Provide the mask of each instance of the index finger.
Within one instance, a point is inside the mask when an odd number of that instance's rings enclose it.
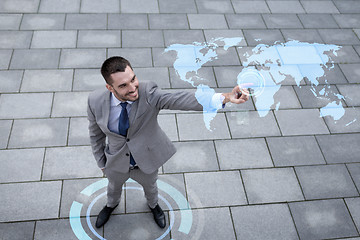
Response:
[[[238,85],[240,88],[246,88],[250,86],[253,86],[255,84],[253,83],[242,83]]]

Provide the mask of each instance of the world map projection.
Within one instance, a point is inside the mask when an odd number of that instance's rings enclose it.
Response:
[[[341,49],[341,46],[328,44],[313,43],[301,42],[296,40],[292,40],[284,43],[276,42],[272,45],[260,44],[249,50],[241,51],[243,47],[238,47],[239,53],[243,68],[239,73],[237,77],[237,83],[240,87],[250,85],[251,91],[250,95],[254,98],[255,107],[260,117],[265,117],[271,109],[278,110],[281,104],[281,101],[275,102],[274,96],[279,90],[284,82],[291,80],[295,82],[297,87],[301,88],[305,78],[312,94],[316,97],[327,101],[327,105],[320,108],[320,117],[331,116],[335,122],[344,116],[345,112],[342,101],[345,97],[331,89],[330,85],[326,79],[326,73],[331,71],[334,67],[334,62],[332,58],[337,56],[337,52]],[[218,50],[226,51],[231,47],[237,46],[244,39],[241,37],[234,38],[214,38],[207,42],[200,43],[195,41],[191,44],[173,44],[166,48],[164,52],[175,51],[177,56],[173,64],[176,73],[181,80],[189,83],[197,89],[195,95],[198,101],[203,107],[203,117],[206,128],[211,131],[211,122],[217,114],[218,109],[212,105],[210,99],[216,91],[204,83],[203,79],[199,77],[198,72],[205,64],[218,59]],[[319,78],[325,78],[325,85],[319,85]]]

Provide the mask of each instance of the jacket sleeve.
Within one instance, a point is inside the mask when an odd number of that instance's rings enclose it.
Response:
[[[104,151],[106,143],[105,142],[106,136],[102,131],[98,125],[94,114],[91,108],[90,103],[90,97],[88,100],[87,112],[89,123],[89,131],[90,141],[92,149],[92,151],[96,161],[99,168],[104,168],[106,163],[106,157]]]
[[[155,106],[159,109],[183,110],[203,111],[203,107],[198,101],[193,92],[182,91],[172,92],[167,92],[160,89],[158,87],[155,83],[151,82],[147,82],[145,90],[147,95],[147,100],[150,105]],[[211,96],[208,100],[211,101]]]

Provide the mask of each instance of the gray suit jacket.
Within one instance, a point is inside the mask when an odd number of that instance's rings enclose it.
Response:
[[[129,166],[130,158],[128,154],[131,152],[137,164],[142,171],[148,174],[154,172],[168,160],[177,151],[170,140],[162,130],[158,124],[157,118],[158,114],[161,109],[185,110],[195,110],[200,111],[204,108],[198,102],[194,93],[184,92],[180,92],[170,93],[160,90],[154,82],[139,82],[139,98],[132,105],[129,117],[130,126],[126,137],[112,132],[108,129],[108,124],[110,109],[110,92],[106,89],[98,90],[91,93],[88,99],[88,115],[90,140],[93,153],[99,167],[111,168],[112,170],[125,173],[129,171]],[[106,138],[109,140],[106,145]]]

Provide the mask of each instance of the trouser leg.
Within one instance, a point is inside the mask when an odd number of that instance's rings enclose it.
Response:
[[[106,170],[105,174],[109,181],[107,188],[107,206],[110,207],[114,207],[118,204],[119,204],[122,191],[122,187],[123,185],[127,180],[130,176],[129,173],[123,173],[115,172],[110,170]]]
[[[130,171],[130,178],[131,178],[140,184],[141,184],[144,190],[146,199],[149,206],[149,207],[153,208],[157,205],[158,201],[158,189],[156,181],[157,181],[158,177],[158,171],[154,171],[156,172],[150,174],[146,174],[139,169],[135,169]]]

